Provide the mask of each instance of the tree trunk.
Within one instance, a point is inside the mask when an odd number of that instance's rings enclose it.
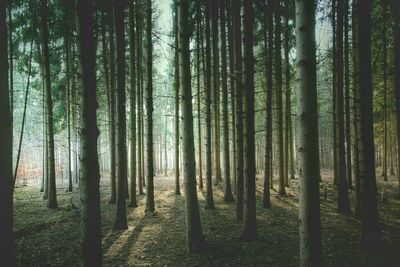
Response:
[[[281,25],[280,0],[275,0],[274,3],[275,31],[275,69],[276,101],[276,107],[277,111],[276,115],[277,129],[277,140],[279,172],[279,195],[284,196],[286,195],[285,186],[284,160],[283,137],[283,132],[282,97],[282,77],[281,42]]]
[[[48,149],[49,147],[48,156],[49,171],[48,188],[48,208],[54,209],[58,208],[56,190],[55,164],[54,149],[54,140],[53,117],[53,105],[51,91],[50,66],[49,52],[48,41],[48,11],[47,0],[42,0],[41,6],[42,30],[42,39],[44,72],[45,76],[46,96],[47,119],[48,135]]]
[[[125,69],[126,65],[125,60],[125,50],[124,17],[125,0],[115,0],[114,14],[117,50],[117,123],[118,127],[117,136],[117,194],[117,207],[116,220],[114,225],[114,229],[119,230],[124,230],[128,228],[127,224],[126,207],[126,195],[127,159],[126,136],[126,112],[125,107],[126,103],[125,80]]]
[[[400,194],[400,154],[399,156],[400,150],[400,1],[392,0],[392,7],[395,20],[395,50],[395,86],[396,108],[396,116],[397,134],[396,138],[397,144],[397,173],[399,185],[399,196]]]
[[[212,168],[211,147],[212,143],[211,128],[211,92],[212,88],[211,79],[211,51],[210,28],[210,16],[211,0],[206,0],[205,16],[206,18],[205,27],[206,49],[206,104],[206,204],[205,209],[213,209],[215,208],[214,204],[212,184]]]
[[[245,205],[244,228],[242,235],[242,238],[246,241],[253,241],[257,239],[256,200],[256,187],[255,178],[256,174],[255,153],[255,142],[254,101],[254,67],[253,42],[254,44],[253,36],[254,14],[252,0],[244,1],[244,18],[243,22],[244,26],[244,33],[243,37],[244,49],[244,74],[245,102],[245,140],[244,144],[245,172],[245,194],[244,201]]]
[[[198,202],[197,198],[196,181],[195,151],[194,146],[193,119],[192,103],[191,80],[190,61],[189,42],[191,34],[189,20],[189,0],[180,0],[177,8],[179,24],[179,40],[180,76],[181,99],[182,119],[182,140],[184,171],[185,197],[186,226],[187,236],[187,244],[189,252],[199,252],[204,250],[207,245],[202,232]]]
[[[80,1],[77,5],[78,28],[82,82],[82,92],[80,105],[81,107],[80,152],[81,172],[80,170],[81,199],[83,206],[82,218],[83,222],[83,266],[101,266],[102,257],[101,246],[101,227],[100,204],[100,197],[99,186],[100,178],[97,145],[97,140],[99,135],[99,131],[97,127],[97,119],[96,112],[98,105],[96,97],[95,46],[93,28],[93,9],[91,1]]]
[[[382,16],[383,20],[382,41],[383,51],[383,74],[384,86],[383,91],[384,89],[383,95],[384,99],[383,108],[384,131],[383,158],[382,174],[384,181],[388,181],[387,174],[387,170],[388,150],[387,146],[388,142],[388,127],[387,123],[388,119],[387,112],[387,37],[386,33],[387,27],[387,5],[386,0],[382,0],[382,6],[383,12]]]
[[[211,6],[211,15],[212,37],[212,57],[213,61],[212,65],[213,69],[212,79],[213,83],[213,98],[214,132],[214,149],[215,163],[215,184],[218,184],[221,180],[220,145],[220,90],[219,92],[220,84],[219,56],[219,48],[218,15],[219,1],[213,1],[213,3]]]
[[[110,86],[111,91],[109,92],[111,101],[110,106],[111,107],[110,114],[111,118],[110,122],[111,132],[110,144],[111,152],[110,150],[111,156],[111,194],[110,198],[109,203],[116,203],[116,196],[117,192],[116,177],[117,166],[116,151],[116,109],[115,105],[116,85],[115,78],[116,74],[115,67],[115,38],[114,31],[115,33],[114,22],[114,13],[111,6],[109,10],[109,25],[110,51],[110,80],[111,88]]]
[[[147,0],[147,12],[146,21],[147,25],[146,30],[146,40],[147,49],[146,47],[147,57],[147,77],[146,100],[147,129],[146,147],[147,163],[147,171],[146,175],[147,179],[146,184],[146,211],[151,212],[155,212],[154,201],[154,179],[153,156],[153,79],[153,74],[152,76],[153,68],[153,55],[152,32],[152,0]]]
[[[345,215],[350,213],[350,207],[348,195],[348,191],[346,169],[345,139],[344,121],[343,80],[343,55],[344,57],[343,48],[343,14],[344,0],[337,0],[337,16],[336,61],[337,80],[336,97],[337,125],[336,132],[337,130],[337,143],[338,171],[337,175],[338,203],[338,212]]]
[[[382,243],[379,224],[379,219],[376,195],[375,158],[373,131],[373,110],[372,101],[373,95],[371,65],[371,18],[372,0],[364,0],[359,2],[358,17],[359,27],[358,31],[359,49],[358,49],[360,73],[360,101],[361,120],[360,123],[361,130],[360,155],[360,199],[362,246],[365,249],[372,252],[381,247]]]
[[[175,60],[174,64],[175,64],[174,68],[175,74],[174,72],[175,92],[175,194],[180,196],[180,183],[179,178],[180,174],[179,165],[179,141],[180,137],[179,128],[179,95],[180,83],[179,70],[180,62],[179,64],[178,37],[178,4],[176,0],[174,2],[175,13],[174,18],[174,28],[176,32],[175,37]]]
[[[272,6],[272,1],[268,0],[265,12],[264,25],[264,36],[265,58],[265,74],[267,82],[266,95],[266,111],[265,134],[265,153],[264,172],[263,195],[263,208],[271,208],[270,191],[270,181],[272,176],[271,161],[272,137],[272,92],[273,88],[272,79],[273,74],[272,71],[273,45],[273,29]]]
[[[6,15],[6,1],[0,1],[0,69],[2,70],[0,73],[0,116],[2,120],[0,127],[0,156],[0,213],[2,218],[0,221],[0,260],[5,267],[13,266],[13,194],[12,153],[12,117],[11,113],[9,89],[8,72],[7,34]]]
[[[221,59],[222,93],[222,99],[223,131],[223,148],[224,170],[224,180],[225,182],[224,199],[225,202],[233,202],[233,196],[231,187],[230,168],[230,160],[229,137],[229,131],[228,108],[228,96],[227,73],[227,64],[226,41],[226,27],[225,23],[226,19],[226,5],[225,0],[220,0],[220,11],[221,43]]]
[[[130,114],[131,112],[130,121],[130,136],[131,140],[130,149],[130,200],[129,207],[137,207],[136,190],[136,86],[136,71],[135,58],[136,54],[135,37],[135,8],[133,0],[129,5],[129,32],[130,54]]]
[[[297,100],[298,112],[299,116],[298,121],[299,137],[298,142],[299,168],[300,196],[299,200],[300,266],[316,266],[322,266],[321,237],[320,207],[319,192],[319,183],[320,173],[319,164],[318,131],[318,127],[316,75],[316,55],[315,30],[315,4],[313,1],[299,0],[296,3],[296,24],[297,64],[298,93]]]

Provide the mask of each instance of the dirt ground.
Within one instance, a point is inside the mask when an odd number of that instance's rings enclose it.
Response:
[[[223,201],[223,185],[215,187],[214,195],[216,210],[205,210],[203,192],[198,193],[203,229],[210,247],[208,251],[202,254],[188,255],[186,251],[184,208],[184,196],[174,196],[174,181],[172,177],[155,177],[155,197],[156,213],[146,215],[144,211],[145,205],[145,196],[138,196],[139,207],[135,209],[127,208],[129,230],[123,231],[112,231],[116,207],[108,203],[110,189],[102,177],[101,197],[103,266],[110,266],[298,266],[299,260],[298,213],[298,197],[296,181],[292,181],[286,197],[280,197],[272,190],[272,208],[268,210],[262,209],[261,190],[257,191],[258,196],[257,225],[259,238],[257,242],[247,243],[241,241],[240,237],[243,225],[235,221],[235,203],[227,204]],[[59,210],[48,210],[37,185],[30,185],[16,188],[15,197],[15,255],[17,266],[81,266],[81,223],[79,209],[71,208],[71,201],[78,201],[78,192],[68,193],[65,185],[61,184],[58,189]],[[323,172],[324,181],[321,194],[321,211],[323,258],[324,266],[386,266],[390,267],[400,266],[400,200],[395,177],[390,177],[389,183],[379,182],[380,200],[379,206],[384,248],[373,255],[364,254],[359,248],[360,234],[360,222],[352,217],[344,217],[336,213],[336,193],[327,178],[328,173]],[[261,189],[262,178],[257,178],[258,185]],[[350,198],[354,199],[354,194],[350,190]],[[325,187],[328,199],[324,199]],[[382,187],[385,191],[382,197]]]

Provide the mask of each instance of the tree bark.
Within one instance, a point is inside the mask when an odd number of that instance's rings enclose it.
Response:
[[[100,195],[99,188],[100,176],[98,159],[97,142],[99,131],[97,127],[97,120],[96,111],[98,107],[96,96],[96,78],[95,45],[93,29],[93,7],[91,1],[78,1],[77,8],[78,26],[81,70],[82,78],[82,91],[80,105],[81,107],[80,152],[80,175],[81,199],[83,206],[82,218],[83,222],[83,266],[101,266],[102,257],[101,246],[101,227],[100,204]]]
[[[175,74],[174,72],[175,98],[175,194],[180,196],[180,183],[179,178],[180,174],[179,165],[179,141],[180,137],[179,126],[179,100],[180,102],[179,95],[180,84],[179,69],[180,64],[179,61],[179,54],[178,45],[179,45],[178,41],[179,37],[178,30],[178,4],[176,0],[174,2],[175,13],[174,18],[174,30],[176,31],[175,38],[175,56],[174,60],[175,60],[174,64],[175,64],[174,68]]]
[[[13,264],[13,194],[12,151],[12,139],[13,135],[12,130],[12,120],[9,91],[8,70],[7,36],[6,13],[6,1],[0,1],[0,69],[2,70],[0,73],[0,117],[2,122],[0,126],[0,155],[0,213],[2,218],[0,221],[0,262],[6,267],[11,267]]]
[[[298,145],[300,184],[299,213],[300,227],[299,225],[300,239],[300,266],[322,266],[321,237],[320,207],[319,192],[319,183],[320,173],[319,164],[318,131],[318,127],[316,75],[316,54],[315,31],[315,1],[296,0],[296,24],[297,64],[298,94],[297,98],[298,116]]]
[[[126,104],[125,79],[125,69],[126,65],[125,60],[125,37],[124,28],[125,30],[124,21],[124,16],[125,0],[115,0],[114,14],[117,50],[117,123],[118,127],[117,136],[117,193],[116,197],[117,203],[117,209],[116,218],[114,226],[114,229],[119,230],[124,230],[128,228],[127,224],[126,207],[126,195],[127,159],[126,136],[126,112],[125,108]]]

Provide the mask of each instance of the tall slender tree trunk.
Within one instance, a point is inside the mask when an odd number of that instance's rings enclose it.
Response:
[[[338,0],[332,0],[332,6],[331,10],[332,20],[332,111],[333,119],[332,117],[333,149],[333,172],[334,172],[333,176],[334,184],[337,184],[338,176],[338,161],[337,140],[337,104],[336,106],[337,100],[337,80],[336,76],[337,72],[336,61],[337,61],[336,56],[336,43],[337,45],[336,36],[336,4]]]
[[[49,170],[48,189],[48,208],[55,209],[58,207],[57,201],[56,188],[55,160],[54,151],[54,140],[53,117],[53,105],[51,91],[50,66],[49,52],[48,41],[48,11],[47,0],[42,0],[41,6],[42,32],[43,59],[43,61],[45,78],[46,92],[47,123],[48,131],[48,144],[49,148],[48,155]]]
[[[206,20],[205,25],[206,53],[206,99],[206,204],[205,209],[213,209],[215,208],[214,204],[212,184],[212,166],[211,147],[212,143],[211,128],[211,92],[212,88],[211,77],[211,55],[210,20],[210,16],[211,0],[206,0],[205,14]]]
[[[272,78],[273,75],[272,70],[273,46],[273,34],[272,1],[268,0],[265,12],[264,25],[264,36],[265,58],[265,74],[267,82],[266,95],[266,111],[265,134],[265,153],[264,172],[263,195],[263,208],[270,208],[271,204],[270,195],[270,181],[272,176],[271,161],[272,137],[272,89],[273,91]]]
[[[201,47],[202,37],[201,39],[202,32],[201,9],[201,5],[198,0],[196,3],[196,24],[197,22],[196,29],[196,71],[197,85],[196,83],[197,89],[197,103],[198,137],[198,151],[199,167],[198,165],[199,171],[199,189],[202,190],[203,188],[203,172],[202,165],[203,167],[202,160],[202,139],[201,116],[201,86],[200,81],[201,77],[200,64],[201,66],[200,57]]]
[[[146,9],[147,7],[146,22],[147,25],[146,30],[146,40],[147,49],[146,47],[147,57],[147,77],[146,100],[147,129],[146,147],[147,163],[147,171],[146,175],[147,179],[146,184],[146,211],[151,212],[155,212],[154,201],[154,178],[153,155],[153,79],[153,74],[152,76],[153,68],[153,55],[152,32],[152,0],[147,0]]]
[[[126,104],[125,79],[125,69],[126,65],[125,60],[125,35],[124,16],[125,0],[115,0],[114,14],[117,50],[117,123],[118,127],[117,136],[117,163],[118,161],[117,170],[117,207],[116,220],[114,225],[114,229],[119,230],[124,230],[128,228],[127,224],[126,207],[126,195],[127,159],[126,136],[126,112],[125,108]]]
[[[180,63],[179,63],[178,38],[179,34],[177,33],[178,29],[178,4],[176,0],[174,2],[175,13],[174,18],[174,28],[176,32],[175,37],[175,56],[174,60],[175,60],[174,64],[175,64],[174,68],[175,74],[174,72],[175,86],[175,194],[180,196],[180,183],[179,178],[180,174],[179,165],[179,141],[180,137],[179,126],[179,100],[180,102],[179,95],[180,84],[179,69]]]
[[[382,41],[383,51],[383,74],[384,86],[383,90],[384,90],[383,94],[384,100],[383,107],[384,132],[383,149],[383,159],[382,174],[384,181],[388,181],[387,173],[388,147],[387,149],[388,141],[388,128],[387,121],[388,123],[387,108],[387,37],[386,33],[387,27],[387,4],[386,0],[382,0],[382,6],[383,12],[382,16],[383,20]]]
[[[275,69],[276,101],[276,107],[277,111],[276,115],[277,127],[277,141],[278,155],[279,177],[279,195],[286,196],[285,185],[284,160],[283,135],[282,95],[282,80],[281,39],[281,23],[280,0],[275,0],[274,3],[275,31]]]
[[[8,1],[8,7],[7,11],[8,15],[8,29],[9,57],[9,87],[10,99],[11,121],[11,128],[13,132],[13,125],[14,97],[14,48],[13,35],[12,37],[13,30],[12,9],[12,1]]]
[[[316,73],[316,55],[315,30],[315,5],[314,1],[300,0],[296,2],[296,31],[298,91],[297,102],[299,118],[298,151],[299,156],[300,178],[299,218],[300,224],[299,228],[300,236],[300,266],[322,266],[321,240],[321,232],[319,190],[319,183],[320,173],[319,164],[318,131],[314,130],[318,128]]]
[[[359,2],[358,15],[359,28],[358,31],[359,49],[358,49],[360,73],[360,96],[360,112],[361,118],[360,125],[362,134],[360,140],[360,178],[360,194],[361,230],[362,238],[361,243],[363,248],[371,252],[381,247],[382,243],[379,224],[379,219],[376,195],[375,157],[373,132],[373,109],[372,102],[373,96],[371,62],[371,20],[372,0],[364,0]]]
[[[116,155],[116,109],[115,105],[116,85],[115,79],[116,75],[115,66],[115,46],[114,13],[110,2],[109,14],[108,19],[109,17],[109,35],[110,41],[109,39],[110,45],[110,82],[111,86],[110,97],[111,102],[110,106],[111,108],[110,113],[111,118],[110,122],[111,126],[111,145],[110,143],[111,152],[110,150],[111,156],[111,194],[110,198],[109,203],[116,203],[117,188],[116,181],[117,162]]]
[[[344,52],[344,78],[345,100],[345,122],[346,120],[345,129],[346,151],[346,165],[347,183],[349,189],[353,189],[352,165],[351,142],[351,116],[350,112],[351,108],[350,99],[350,77],[349,44],[349,0],[344,0]]]
[[[284,152],[285,150],[284,170],[285,186],[288,187],[289,185],[289,161],[291,154],[290,148],[290,143],[292,143],[291,128],[292,127],[291,122],[291,75],[289,59],[289,48],[290,50],[289,43],[290,35],[289,20],[290,10],[289,1],[285,1],[285,12],[284,21],[285,25],[284,32],[284,49],[285,71],[285,122],[285,133]],[[290,167],[293,168],[293,166]]]
[[[394,51],[395,57],[395,86],[396,108],[396,123],[397,129],[396,133],[397,149],[397,173],[399,185],[399,196],[400,194],[400,154],[399,156],[400,150],[400,1],[392,0],[392,6],[395,22],[395,29],[394,27],[395,35],[395,53]]]
[[[337,77],[336,100],[337,122],[337,140],[338,176],[337,180],[338,196],[338,209],[339,213],[344,214],[348,214],[351,212],[349,203],[346,170],[345,140],[344,118],[343,83],[344,76],[343,73],[343,55],[344,57],[343,49],[343,16],[344,0],[337,0],[337,24],[336,65]]]
[[[256,200],[256,187],[255,178],[256,174],[255,149],[255,142],[254,101],[254,62],[253,46],[254,42],[253,35],[254,19],[253,0],[248,0],[244,2],[244,16],[243,25],[244,33],[243,37],[244,49],[244,74],[245,102],[245,140],[244,144],[245,166],[245,194],[244,201],[245,205],[244,228],[242,235],[242,238],[246,241],[253,241],[257,239]]]
[[[130,149],[130,198],[129,207],[137,207],[136,190],[136,67],[135,63],[136,49],[135,40],[136,42],[135,27],[135,10],[136,6],[133,0],[129,5],[129,32],[130,54],[130,114],[131,112],[130,121],[130,136],[131,140]]]
[[[243,149],[243,98],[242,69],[242,49],[241,20],[241,0],[233,0],[232,6],[233,10],[234,43],[235,77],[235,93],[236,119],[235,123],[236,133],[236,146],[237,152],[236,173],[237,177],[236,192],[236,218],[239,222],[243,220],[243,198],[244,190]]]
[[[222,95],[222,99],[223,131],[223,148],[224,170],[224,178],[225,184],[224,197],[224,201],[229,202],[233,201],[233,196],[231,187],[230,166],[230,159],[229,136],[229,130],[228,107],[228,95],[227,72],[227,64],[226,41],[226,5],[225,0],[220,0],[220,7],[221,47],[221,59]]]
[[[137,148],[138,146],[137,153],[137,163],[138,185],[138,191],[139,195],[144,195],[143,188],[143,174],[142,170],[143,162],[142,158],[143,150],[142,133],[143,129],[142,125],[143,113],[143,100],[142,96],[143,92],[142,79],[142,26],[141,5],[141,0],[136,0],[136,4],[137,8],[136,13],[136,21],[137,33],[136,37],[137,41],[137,72],[137,104],[138,108],[137,125],[138,130],[137,133],[137,143],[138,141]]]
[[[189,0],[180,0],[178,8],[179,32],[179,43],[180,73],[181,102],[182,116],[182,138],[185,191],[186,232],[187,234],[187,244],[189,252],[199,252],[205,249],[207,245],[202,232],[202,228],[197,197],[196,182],[195,152],[194,145],[193,120],[191,82],[189,42],[191,33],[189,19]]]
[[[11,267],[13,264],[13,194],[12,153],[12,139],[13,135],[12,130],[12,120],[9,90],[8,69],[7,36],[6,13],[6,0],[0,0],[0,69],[2,70],[0,73],[0,115],[2,122],[0,125],[0,153],[0,210],[1,217],[0,224],[0,261],[4,267]]]
[[[220,72],[219,49],[219,42],[218,21],[219,0],[216,0],[211,5],[211,17],[212,39],[212,62],[213,71],[212,75],[213,87],[213,95],[214,135],[214,145],[215,167],[215,184],[218,184],[221,180],[222,176],[221,175],[220,136],[220,78]]]
[[[78,1],[77,8],[78,26],[80,55],[82,79],[82,90],[80,106],[81,106],[81,129],[80,133],[81,143],[80,154],[81,168],[80,175],[81,199],[83,206],[82,218],[83,222],[83,266],[101,266],[102,257],[101,246],[101,227],[100,204],[100,195],[99,188],[100,176],[98,159],[97,142],[99,131],[97,127],[97,120],[96,111],[98,107],[96,96],[96,80],[95,43],[93,29],[93,7],[91,1]]]

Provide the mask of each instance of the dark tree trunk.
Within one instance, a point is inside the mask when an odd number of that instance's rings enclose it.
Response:
[[[214,203],[212,185],[212,168],[211,147],[212,143],[211,128],[211,92],[212,88],[211,79],[211,55],[210,20],[210,10],[211,0],[206,0],[205,17],[206,17],[205,28],[206,50],[206,78],[205,76],[206,84],[206,146],[206,204],[205,209],[215,209]]]
[[[43,61],[45,78],[46,94],[47,121],[48,135],[48,161],[49,167],[48,190],[48,208],[55,209],[58,207],[57,201],[56,188],[56,182],[54,148],[54,140],[53,117],[53,105],[51,91],[50,66],[49,52],[48,41],[49,36],[48,29],[48,11],[47,0],[42,0],[41,7],[42,31]]]
[[[175,8],[174,21],[174,29],[176,33],[175,36],[175,56],[174,60],[175,60],[174,64],[175,64],[174,68],[175,74],[174,72],[175,98],[175,194],[180,196],[180,183],[179,178],[180,174],[179,165],[179,141],[180,137],[179,128],[179,90],[180,88],[179,65],[178,36],[178,7],[177,0],[175,0],[174,3]]]
[[[80,151],[80,173],[81,199],[83,206],[82,218],[83,222],[83,266],[101,266],[102,257],[101,246],[101,227],[100,204],[100,195],[99,188],[100,176],[98,159],[97,142],[99,131],[97,127],[97,120],[96,111],[98,107],[96,96],[96,80],[95,43],[93,29],[93,7],[91,1],[79,1],[77,7],[78,26],[81,69],[82,79],[82,91],[80,104],[81,108]]]
[[[228,107],[228,95],[227,72],[227,64],[226,41],[226,5],[225,0],[220,0],[220,12],[221,42],[221,56],[222,90],[222,104],[223,126],[223,149],[224,171],[224,178],[225,184],[224,197],[224,201],[229,202],[234,201],[231,187],[230,166],[230,160],[229,137],[229,130]]]
[[[152,32],[152,0],[147,0],[146,9],[147,7],[146,22],[147,25],[146,30],[146,41],[147,49],[146,47],[147,57],[147,77],[146,100],[147,129],[146,148],[147,161],[146,186],[146,211],[151,212],[155,212],[154,201],[154,178],[153,155],[153,79],[153,74],[152,76],[153,68],[153,55]]]
[[[241,0],[233,0],[232,6],[233,10],[234,45],[235,77],[235,95],[236,119],[235,123],[236,133],[236,173],[237,177],[236,192],[236,218],[239,222],[243,220],[243,196],[244,192],[243,149],[243,94],[242,90],[243,86],[242,81],[242,52],[241,19]]]
[[[393,13],[395,17],[395,47],[395,86],[396,108],[396,119],[397,131],[396,135],[397,143],[397,173],[399,184],[399,196],[400,194],[400,154],[399,156],[400,150],[400,1],[393,0],[392,5]]]
[[[0,163],[0,212],[1,216],[0,225],[0,261],[4,267],[11,267],[13,264],[13,211],[13,196],[12,151],[12,119],[10,103],[8,73],[7,33],[6,16],[6,1],[0,1],[0,69],[2,70],[0,73],[0,115],[2,123],[0,123],[0,152]]]
[[[190,59],[190,52],[189,48],[190,41],[189,0],[180,0],[177,10],[179,19],[179,43],[180,73],[181,102],[182,116],[182,139],[184,171],[186,224],[188,252],[200,252],[204,250],[207,245],[203,235],[197,196],[196,183],[196,177],[195,154],[194,143],[193,120],[191,82]]]
[[[379,219],[376,195],[375,158],[373,131],[373,111],[372,100],[373,96],[371,62],[371,20],[372,0],[364,0],[359,2],[358,17],[359,26],[358,33],[359,46],[360,88],[360,115],[361,119],[360,124],[361,129],[360,148],[360,197],[361,227],[362,239],[361,243],[363,248],[371,252],[381,247],[382,243],[379,224]]]
[[[253,241],[257,239],[256,200],[256,187],[255,178],[256,174],[255,153],[255,142],[254,101],[254,76],[253,31],[254,19],[253,0],[246,0],[244,3],[244,18],[243,22],[244,26],[244,33],[243,37],[244,49],[244,75],[245,103],[245,140],[244,144],[245,166],[245,194],[244,201],[245,205],[244,228],[242,235],[242,238],[246,241]]]
[[[130,149],[130,200],[129,207],[137,207],[136,190],[136,67],[135,62],[136,51],[135,38],[135,11],[134,0],[129,5],[129,32],[130,54],[130,114],[131,112],[130,121],[130,136],[131,140]]]
[[[115,0],[114,12],[117,52],[117,123],[118,127],[117,136],[117,163],[118,161],[117,170],[117,207],[116,220],[113,228],[119,230],[124,230],[128,228],[127,224],[126,207],[126,195],[127,159],[126,136],[126,112],[125,107],[126,103],[125,80],[125,69],[126,65],[125,60],[125,49],[124,16],[125,0]]]
[[[275,31],[275,66],[276,104],[277,114],[276,112],[277,132],[277,140],[278,156],[279,178],[279,195],[286,196],[285,185],[284,160],[283,137],[283,129],[282,94],[282,80],[281,39],[281,23],[280,0],[275,0],[274,3]]]

